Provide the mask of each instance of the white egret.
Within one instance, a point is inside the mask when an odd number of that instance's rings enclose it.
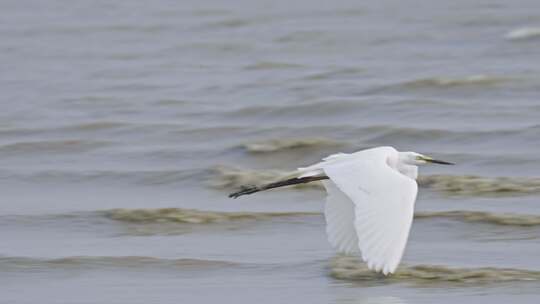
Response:
[[[399,152],[392,147],[378,147],[349,154],[339,153],[324,158],[322,162],[297,170],[292,178],[261,186],[245,186],[240,191],[230,194],[229,197],[236,198],[243,195],[279,187],[322,180],[327,193],[327,199],[324,211],[328,240],[337,251],[349,254],[360,253],[362,258],[366,262],[369,269],[386,274],[394,273],[402,257],[408,237],[413,218],[414,206],[417,194],[417,184],[418,166],[429,163],[451,165],[452,163],[442,161],[414,152]]]

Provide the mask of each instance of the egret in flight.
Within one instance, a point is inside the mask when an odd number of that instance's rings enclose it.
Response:
[[[435,159],[415,152],[400,152],[392,147],[378,147],[349,154],[341,153],[328,156],[318,163],[304,168],[300,168],[288,179],[260,186],[245,186],[239,191],[228,195],[232,198],[274,188],[317,181],[322,181],[327,193],[327,198],[324,213],[326,221],[326,230],[329,242],[339,252],[350,254],[360,253],[368,268],[386,275],[394,273],[402,257],[408,237],[413,218],[414,206],[417,194],[417,186],[418,166],[430,163],[446,165],[452,165],[452,163]]]

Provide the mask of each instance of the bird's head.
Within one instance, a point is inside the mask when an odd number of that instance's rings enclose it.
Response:
[[[448,165],[454,165],[454,163],[449,162],[435,159],[431,157],[414,152],[400,152],[399,157],[400,160],[405,163],[409,165],[415,165],[415,166],[427,164],[431,163],[435,164]]]

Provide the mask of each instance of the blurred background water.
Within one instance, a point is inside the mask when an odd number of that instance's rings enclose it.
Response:
[[[203,303],[220,301],[242,303],[456,303],[505,303],[511,300],[536,304],[540,297],[540,122],[540,3],[536,1],[240,1],[24,1],[0,0],[0,193],[0,303]],[[308,165],[331,153],[352,151],[379,145],[391,145],[401,150],[412,150],[456,162],[459,166],[421,168],[417,216],[399,274],[387,280],[363,269],[357,259],[337,256],[326,241],[322,215],[324,195],[318,186],[274,191],[230,201],[226,195],[242,184],[273,180],[296,167]]]

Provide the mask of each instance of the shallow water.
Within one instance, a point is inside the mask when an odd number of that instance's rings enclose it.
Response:
[[[540,70],[538,1],[475,1],[430,2],[422,1],[257,1],[117,2],[15,1],[0,1],[0,81],[2,85],[0,120],[0,303],[201,303],[221,301],[244,303],[298,302],[303,303],[485,303],[537,303],[540,296],[540,174]],[[231,201],[226,195],[243,184],[271,181],[334,152],[347,152],[379,145],[391,145],[401,150],[413,150],[458,163],[457,167],[422,167],[415,222],[399,274],[386,279],[366,271],[358,260],[336,255],[325,239],[322,212],[324,197],[319,184],[270,192]]]

